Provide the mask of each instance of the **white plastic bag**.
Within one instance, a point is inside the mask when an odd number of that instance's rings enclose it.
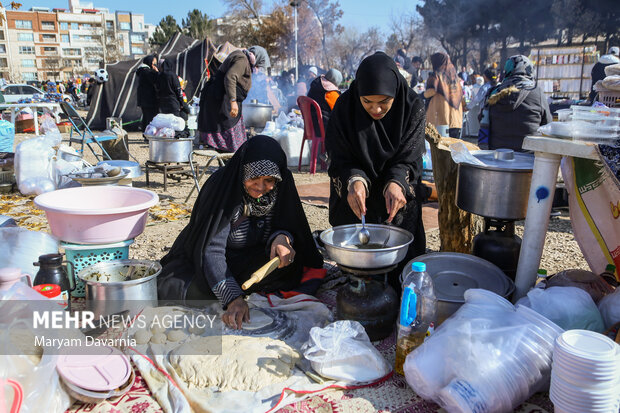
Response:
[[[604,324],[600,313],[596,305],[589,294],[580,288],[574,287],[551,287],[546,289],[535,288],[529,291],[526,297],[521,299],[516,303],[527,306],[544,316],[566,330],[577,329],[582,329],[600,332],[604,331]]]
[[[156,133],[155,134],[156,137],[163,137],[172,138],[175,136],[175,132],[173,128],[167,127],[163,127],[159,129],[158,129]]]
[[[276,129],[281,129],[285,127],[290,121],[289,117],[282,111],[281,111],[277,117],[275,121],[275,125]]]
[[[450,145],[451,157],[455,163],[465,163],[482,166],[485,166],[485,164],[477,158],[471,154],[466,146],[462,142],[458,142]]]
[[[359,322],[347,320],[341,320],[330,324],[324,328],[314,327],[310,330],[310,339],[302,348],[305,358],[309,360],[314,370],[323,377],[351,383],[358,383],[369,382],[380,379],[390,372],[391,368],[383,357],[370,341],[363,327]]]
[[[158,129],[166,127],[167,128],[171,128],[177,131],[183,131],[185,128],[185,120],[172,114],[164,114],[160,113],[154,117],[150,124]]]
[[[54,120],[50,114],[46,112],[40,119],[40,130],[46,137],[52,141],[52,146],[58,146],[62,140],[62,136]]]
[[[605,328],[610,328],[617,323],[620,322],[620,288],[617,288],[614,293],[607,295],[601,299],[598,305],[598,308],[603,319],[605,324]]]
[[[55,151],[52,146],[54,141],[43,136],[24,141],[17,145],[15,157],[15,171],[16,179],[19,191],[25,195],[38,194],[55,189],[54,182],[54,173],[52,159],[55,155]]]

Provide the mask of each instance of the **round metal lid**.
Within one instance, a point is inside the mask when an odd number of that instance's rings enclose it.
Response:
[[[115,348],[102,346],[97,348],[98,354],[92,354],[93,349],[87,350],[83,347],[66,348],[65,353],[60,356],[57,365],[57,369],[61,377],[65,380],[75,385],[87,390],[98,391],[107,391],[115,389],[122,386],[128,379],[132,370],[128,357]]]
[[[472,155],[484,163],[488,167],[502,169],[512,169],[533,170],[534,162],[534,154],[515,152],[510,149],[497,149],[495,150],[487,150],[473,151]]]
[[[433,279],[436,298],[442,301],[464,303],[464,292],[472,288],[479,288],[491,291],[503,297],[509,294],[514,287],[513,282],[495,265],[481,258],[468,254],[444,252],[423,255],[415,258],[416,261],[423,262],[427,265],[427,272]]]

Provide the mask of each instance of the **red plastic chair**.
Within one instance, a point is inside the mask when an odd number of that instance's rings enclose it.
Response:
[[[304,122],[304,133],[299,160],[298,171],[301,171],[301,167],[303,156],[303,150],[306,139],[312,142],[312,150],[310,164],[310,173],[315,175],[319,145],[322,149],[321,153],[325,153],[325,134],[321,110],[317,102],[306,96],[299,96],[297,99],[297,103],[301,111]],[[313,119],[312,109],[313,107],[317,117],[318,131],[315,131]],[[321,160],[321,165],[323,169],[327,168],[325,162]]]

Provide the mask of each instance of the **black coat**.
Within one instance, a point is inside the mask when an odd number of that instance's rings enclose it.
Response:
[[[489,149],[506,148],[521,152],[523,139],[528,135],[535,134],[539,127],[552,121],[552,117],[546,97],[537,85],[535,88],[530,90],[522,89],[517,92],[509,93],[507,89],[499,93],[505,92],[506,96],[501,97],[495,104],[489,103],[490,132],[489,143]]]
[[[158,72],[155,70],[143,64],[137,71],[138,78],[137,101],[137,106],[144,108],[153,108],[157,109],[159,105],[156,86],[158,79]]]
[[[329,105],[325,99],[325,95],[327,92],[323,86],[320,76],[311,82],[309,90],[307,96],[311,98],[317,102],[321,110],[324,127],[326,130],[332,110]],[[318,125],[315,120],[316,115],[313,110],[313,121],[315,121],[315,130],[318,131]]]
[[[172,64],[168,60],[164,60],[161,71],[158,76],[157,83],[157,88],[159,104],[159,111],[162,113],[169,113],[178,114],[185,105],[183,100],[182,89],[177,75],[173,70]]]

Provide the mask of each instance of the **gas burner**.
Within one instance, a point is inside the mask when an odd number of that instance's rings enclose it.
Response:
[[[383,275],[388,273],[397,267],[397,265],[394,265],[386,267],[369,269],[362,269],[349,267],[339,264],[337,265],[341,270],[344,273],[361,276],[379,275]]]

